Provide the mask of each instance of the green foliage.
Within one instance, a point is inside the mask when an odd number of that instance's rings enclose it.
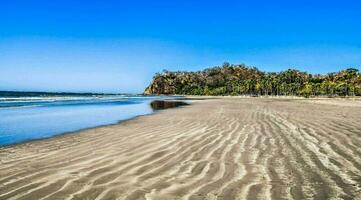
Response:
[[[254,67],[248,67],[243,64],[239,65],[233,65],[225,62],[221,67],[214,67],[206,69],[202,71],[194,72],[189,72],[179,71],[173,72],[165,70],[161,73],[157,73],[154,77],[152,82],[146,89],[145,94],[170,94],[193,95],[282,95],[305,96],[305,97],[322,95],[325,96],[361,96],[361,76],[358,69],[353,68],[349,68],[336,73],[329,73],[325,75],[314,75],[294,69],[290,69],[277,73],[266,73],[261,71]]]
[[[308,83],[306,83],[300,92],[301,94],[302,95],[306,97],[308,97],[312,94],[313,90],[313,88],[312,84]]]

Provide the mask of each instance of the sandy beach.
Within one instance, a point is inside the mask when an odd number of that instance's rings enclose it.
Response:
[[[32,142],[0,148],[0,199],[45,199],[49,200],[66,199],[152,199],[156,200],[169,199],[308,199],[361,199],[361,101],[353,100],[319,99],[218,98],[216,99],[195,100],[192,105],[178,108],[164,110],[151,115],[143,116],[115,125],[105,126]]]

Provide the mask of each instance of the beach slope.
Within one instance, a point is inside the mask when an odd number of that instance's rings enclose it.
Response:
[[[91,129],[72,134],[6,147],[0,149],[0,199],[152,199],[291,199],[361,199],[361,105],[360,101],[344,100],[321,100],[254,98],[218,98],[198,101],[189,106],[161,111],[152,115],[144,116],[118,124]]]

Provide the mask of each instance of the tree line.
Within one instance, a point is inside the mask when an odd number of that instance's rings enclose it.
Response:
[[[218,66],[195,72],[179,71],[169,71],[165,70],[161,73],[157,73],[153,78],[152,82],[145,90],[145,94],[158,94],[198,95],[273,95],[277,96],[280,95],[303,96],[307,97],[312,96],[361,96],[361,75],[358,69],[354,68],[348,68],[342,71],[324,74],[318,74],[314,75],[294,69],[290,69],[280,72],[264,72],[254,67],[249,67],[243,64],[236,65],[225,63],[221,66]]]

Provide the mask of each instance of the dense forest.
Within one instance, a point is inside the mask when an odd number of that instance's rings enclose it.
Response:
[[[174,72],[165,70],[161,73],[157,73],[154,77],[151,84],[145,89],[145,94],[158,94],[199,95],[278,95],[305,96],[305,97],[314,96],[361,96],[361,74],[357,68],[350,68],[337,72],[329,73],[321,75],[319,74],[314,75],[294,69],[290,69],[280,72],[263,72],[254,67],[248,67],[244,64],[236,65],[225,63],[223,65],[206,69],[202,71],[192,72],[178,71]]]

